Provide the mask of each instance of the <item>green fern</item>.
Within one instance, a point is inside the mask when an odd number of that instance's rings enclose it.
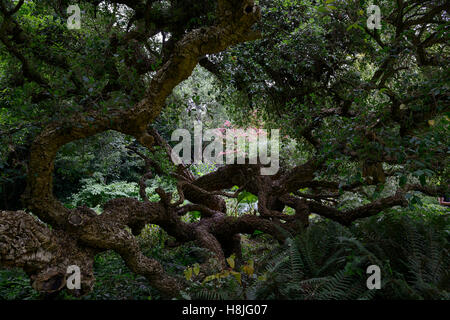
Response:
[[[443,216],[433,217],[412,218],[404,214],[393,213],[378,217],[374,217],[360,221],[349,229],[331,221],[321,221],[313,225],[297,237],[288,239],[283,246],[271,252],[269,257],[262,260],[263,267],[259,269],[267,275],[266,281],[257,281],[248,289],[248,297],[254,299],[359,299],[363,300],[374,299],[448,299],[450,283],[448,236],[448,218]],[[366,272],[367,266],[377,264],[382,271],[382,290],[368,290],[366,283],[368,276]]]

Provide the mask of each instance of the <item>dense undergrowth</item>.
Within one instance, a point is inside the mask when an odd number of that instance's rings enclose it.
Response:
[[[279,174],[265,181],[240,169],[231,176],[219,174],[211,179],[229,179],[225,187],[200,193],[239,191],[235,197],[224,197],[227,215],[234,217],[282,210],[287,218],[309,201],[310,226],[280,244],[260,230],[242,237],[242,257],[227,257],[227,268],[219,268],[211,254],[192,243],[179,244],[157,225],[148,225],[137,238],[144,254],[161,262],[163,269],[183,283],[182,299],[450,299],[448,207],[439,206],[436,197],[450,198],[449,74],[448,5],[444,0],[416,1],[259,0],[250,6],[253,1],[214,1],[206,0],[162,1],[76,1],[82,10],[82,29],[75,31],[67,27],[66,0],[0,1],[0,210],[12,211],[25,210],[72,237],[69,228],[54,225],[50,216],[59,216],[45,200],[54,197],[70,209],[86,206],[101,214],[107,201],[120,198],[144,199],[138,183],[145,180],[149,201],[159,201],[157,187],[179,199],[177,184],[184,181],[167,154],[184,140],[172,139],[176,129],[186,129],[194,163],[182,169],[196,177],[219,171],[223,161],[199,163],[196,153],[211,146],[205,131],[213,129],[223,146],[233,146],[234,140],[223,141],[224,134],[234,132],[250,141],[274,129],[279,131],[279,143],[270,146],[270,159],[279,148]],[[73,297],[68,290],[44,297],[31,287],[29,277],[21,270],[0,269],[0,299],[122,299],[157,300],[162,298],[144,277],[130,271],[118,253],[106,250],[95,257],[95,288],[84,297]],[[0,236],[0,261],[24,266],[10,257],[22,240],[22,228],[10,237]],[[378,265],[381,271],[381,290],[367,289],[367,266]],[[339,220],[354,209],[359,209],[356,218],[376,214],[345,227],[322,217]],[[379,6],[381,25],[375,31],[368,28],[369,7]],[[194,210],[181,217],[185,223],[209,218]],[[79,242],[80,250],[115,247]],[[250,27],[261,32],[260,40],[250,41]],[[239,138],[235,150],[215,151],[216,155],[239,153]],[[295,205],[282,201],[285,196],[296,198]],[[267,140],[257,148],[269,152]],[[201,123],[202,140],[196,138]],[[288,221],[266,216],[267,220]],[[183,208],[190,198],[187,191]]]
[[[176,247],[171,247],[172,240],[157,226],[148,226],[139,237],[142,247],[147,255],[157,258],[171,274],[183,276],[187,288],[181,296],[185,299],[297,299],[301,300],[320,299],[450,299],[449,239],[450,233],[449,215],[443,211],[430,210],[424,207],[406,210],[392,210],[384,214],[358,221],[349,228],[327,220],[317,220],[301,234],[290,238],[282,245],[277,244],[269,237],[261,235],[243,237],[243,262],[230,257],[227,261],[229,265],[228,270],[207,275],[197,273],[196,267],[211,258],[207,252],[191,243]],[[144,277],[131,273],[119,256],[113,252],[104,252],[95,258],[95,270],[96,282],[93,291],[80,299],[134,299],[138,300],[159,299],[159,293],[150,287]],[[23,272],[16,270],[0,270],[0,299],[77,299],[65,291],[53,297],[42,297],[30,287],[28,278]],[[368,290],[366,284],[368,266],[375,264],[381,268],[381,290]]]
[[[450,299],[450,266],[449,245],[450,229],[448,208],[436,204],[436,199],[416,194],[414,203],[407,208],[390,210],[375,216],[357,221],[349,228],[315,215],[310,216],[311,225],[300,234],[290,236],[284,244],[278,244],[273,238],[260,232],[242,236],[242,259],[227,258],[228,269],[220,272],[209,252],[189,242],[180,246],[158,226],[148,225],[138,238],[144,253],[159,260],[167,272],[179,278],[186,285],[180,298],[187,299],[296,299],[303,300],[324,299]],[[89,294],[81,298],[72,296],[67,289],[53,296],[42,296],[32,288],[26,274],[20,270],[0,270],[0,299],[12,300],[49,299],[124,300],[160,300],[160,293],[151,287],[145,278],[131,272],[118,254],[110,250],[97,255],[95,259],[95,286]],[[114,198],[123,197],[140,198],[137,182],[117,181],[108,182],[105,173],[96,172],[89,178],[82,180],[78,191],[64,198],[65,205],[70,208],[86,204],[101,214],[103,204]],[[227,200],[229,215],[255,214],[257,197],[244,191],[239,198]],[[166,191],[174,192],[175,188],[170,180],[157,176],[148,183],[147,192],[151,201],[159,201],[154,191],[157,186],[162,186]],[[380,290],[367,290],[366,281],[369,276],[366,272],[368,265],[380,266],[382,286]],[[357,199],[352,193],[342,196],[342,206],[352,207]],[[208,173],[212,169],[204,166],[192,166],[196,176]],[[182,218],[188,223],[198,219],[198,212],[190,212]],[[201,273],[199,265],[204,265]]]

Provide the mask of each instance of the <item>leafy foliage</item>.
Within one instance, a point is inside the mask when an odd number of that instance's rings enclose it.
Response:
[[[259,0],[263,18],[257,27],[263,35],[259,40],[234,46],[225,52],[201,57],[192,75],[176,87],[165,101],[165,107],[151,125],[169,142],[173,129],[186,128],[192,133],[194,122],[201,121],[204,129],[228,126],[281,129],[281,166],[284,171],[314,158],[321,163],[310,182],[337,186],[331,195],[314,202],[345,211],[372,203],[410,184],[443,188],[450,182],[449,147],[449,79],[448,6],[444,0],[422,1],[377,0],[382,12],[382,31],[366,29],[367,16],[365,10],[372,0]],[[48,128],[58,130],[63,142],[67,133],[80,131],[80,122],[66,119],[83,119],[87,125],[133,107],[144,98],[155,73],[165,68],[173,50],[189,31],[215,24],[216,1],[204,0],[164,1],[128,1],[77,1],[83,9],[82,30],[69,31],[66,26],[66,8],[70,1],[25,1],[12,16],[0,11],[0,209],[17,210],[25,208],[20,200],[25,191],[27,178],[34,177],[28,170],[33,141]],[[221,270],[209,252],[191,243],[180,245],[159,226],[147,224],[138,239],[144,253],[158,260],[169,273],[188,286],[182,295],[187,299],[450,299],[448,210],[420,192],[406,193],[409,209],[388,209],[384,214],[358,221],[348,228],[313,215],[309,217],[311,226],[279,246],[259,229],[242,238],[242,259],[227,257],[227,269]],[[145,174],[140,152],[160,166],[146,182],[149,201],[161,200],[154,190],[159,187],[176,195],[176,181],[168,176],[176,170],[163,148],[146,149],[133,138],[114,131],[105,132],[65,144],[58,152],[54,162],[53,193],[69,208],[88,206],[101,215],[103,205],[113,199],[125,197],[140,199],[138,181]],[[160,299],[159,295],[143,277],[132,274],[118,254],[108,251],[95,257],[96,287],[85,299]],[[32,289],[25,274],[18,270],[0,270],[0,299],[45,299]],[[229,216],[258,215],[258,195],[243,189],[236,198],[225,199]],[[380,266],[382,273],[382,290],[368,290],[366,268],[373,264]],[[188,168],[196,179],[216,170],[221,166],[215,163],[196,163]],[[183,222],[199,225],[202,212],[194,210],[181,217]],[[307,187],[296,191],[309,195],[301,198],[308,202],[322,190]],[[67,292],[61,292],[56,299],[75,299]],[[344,190],[342,185],[360,184],[357,190]],[[103,121],[99,131],[115,127]],[[292,215],[295,210],[287,206],[283,212]]]
[[[450,285],[449,230],[448,215],[442,215],[431,217],[412,217],[404,213],[397,212],[364,220],[349,229],[333,222],[323,221],[313,225],[296,238],[291,239],[275,253],[271,253],[264,264],[264,269],[267,274],[267,281],[255,283],[252,288],[252,297],[258,299],[448,299]],[[366,285],[366,268],[374,264],[380,266],[382,286],[380,290],[369,290]]]
[[[125,198],[129,197],[133,198],[140,199],[138,184],[134,182],[118,181],[107,184],[104,181],[103,175],[99,172],[97,172],[92,175],[95,177],[82,180],[83,185],[80,191],[72,196],[70,201],[68,204],[69,207],[75,207],[83,205],[86,205],[92,208],[98,208],[98,209],[110,200],[118,198]],[[159,196],[153,191],[158,187],[162,187],[174,191],[174,187],[170,180],[157,176],[155,179],[151,180],[151,185],[146,190],[149,195],[149,199],[152,201],[159,201]]]

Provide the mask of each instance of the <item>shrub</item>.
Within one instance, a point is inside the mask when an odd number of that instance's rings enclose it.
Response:
[[[255,282],[251,290],[251,298],[262,299],[449,299],[450,278],[449,263],[449,233],[448,215],[420,216],[406,214],[402,212],[392,212],[381,216],[377,216],[359,221],[349,229],[334,222],[323,220],[310,226],[304,233],[294,238],[289,239],[266,259],[263,268],[268,280]],[[381,270],[382,290],[369,290],[366,285],[367,276],[366,272],[368,265],[378,265]]]

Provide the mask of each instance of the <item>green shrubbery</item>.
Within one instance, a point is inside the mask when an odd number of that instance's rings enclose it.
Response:
[[[107,202],[112,199],[129,197],[133,198],[140,199],[139,191],[139,187],[136,182],[116,181],[108,184],[104,182],[103,175],[98,172],[94,173],[92,178],[84,179],[82,181],[82,186],[80,191],[72,195],[66,205],[72,208],[83,205],[96,209],[97,211],[101,211],[101,207]],[[159,196],[154,191],[157,187],[161,187],[168,191],[174,191],[174,186],[167,179],[157,176],[147,182],[150,184],[146,189],[150,201],[159,201]]]
[[[160,298],[159,292],[151,287],[145,278],[130,271],[118,254],[112,251],[108,251],[97,255],[94,264],[94,273],[96,280],[93,290],[82,298],[73,297],[68,290],[64,290],[57,295],[50,297],[54,299],[112,300],[130,299],[135,300],[152,300]],[[160,227],[149,224],[143,231],[138,240],[145,254],[154,258],[161,262],[165,270],[173,275],[182,279],[180,275],[186,267],[195,263],[203,263],[210,257],[209,252],[202,248],[197,247],[191,243],[187,243],[181,246],[172,248],[168,247],[166,243],[171,238]],[[41,295],[31,287],[29,278],[23,271],[16,269],[11,270],[3,269],[0,273],[0,299],[13,300],[24,300],[49,298]]]
[[[21,270],[15,269],[10,270],[8,269],[0,270],[0,300],[30,300],[39,298],[39,293],[32,289],[30,283],[29,277]]]
[[[417,209],[411,210],[392,210],[387,213],[358,221],[350,229],[334,222],[322,219],[314,223],[300,235],[289,239],[281,246],[265,235],[243,237],[243,261],[228,259],[229,268],[222,272],[216,270],[209,252],[190,243],[172,249],[168,244],[173,241],[160,227],[148,225],[138,238],[145,254],[159,260],[167,271],[182,280],[183,273],[187,287],[183,294],[186,299],[417,299],[450,299],[450,264],[449,245],[450,227],[447,214],[438,211],[428,212]],[[109,251],[98,255],[95,260],[96,283],[93,291],[82,299],[159,299],[159,293],[151,288],[145,278],[132,273],[117,254]],[[30,287],[28,278],[23,272],[15,270],[1,270],[0,275],[0,299],[30,299],[43,298]],[[381,268],[382,290],[368,290],[366,286],[366,268],[374,264]],[[207,262],[211,267],[208,273],[197,273],[197,266]],[[66,292],[62,292],[57,299],[75,299]]]
[[[255,283],[252,289],[252,297],[259,299],[450,299],[449,241],[450,227],[447,214],[430,216],[419,215],[415,212],[392,211],[386,214],[362,220],[347,228],[330,221],[321,221],[313,225],[302,234],[288,241],[275,252],[271,252],[264,263],[259,267],[266,271],[267,280]],[[381,268],[382,290],[368,290],[366,284],[367,276],[366,271],[368,266],[376,264]]]

